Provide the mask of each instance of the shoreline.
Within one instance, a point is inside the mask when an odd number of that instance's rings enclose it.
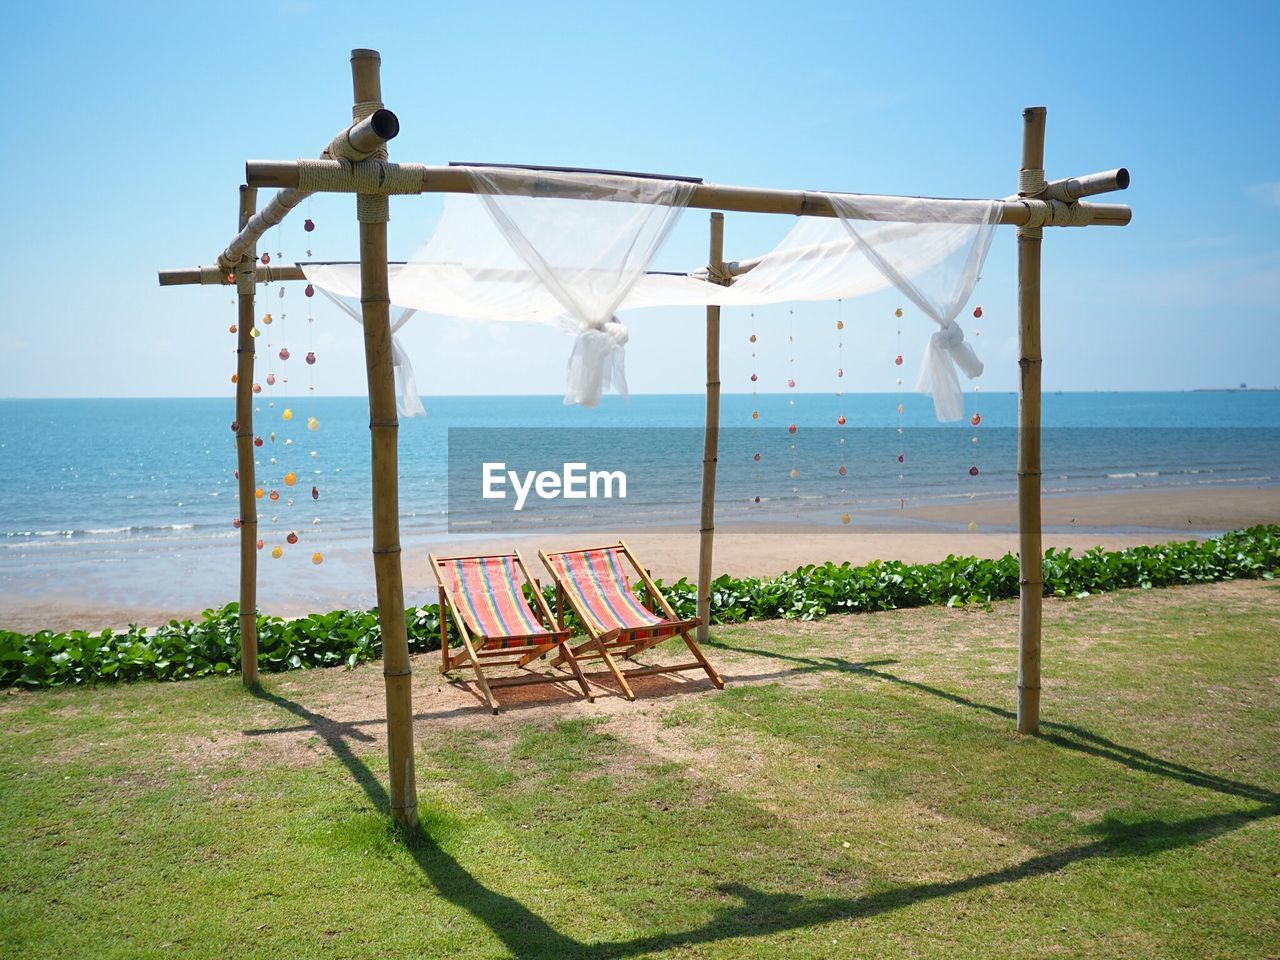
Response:
[[[729,524],[716,529],[714,574],[768,577],[809,564],[848,562],[856,566],[878,559],[919,563],[940,561],[950,554],[998,557],[1017,550],[1015,499],[883,510],[873,525]],[[198,617],[205,608],[219,608],[237,597],[238,543],[229,539],[213,547],[188,547],[169,556],[158,550],[134,562],[140,570],[153,565],[155,578],[130,574],[123,564],[93,563],[57,576],[37,575],[13,588],[8,577],[0,591],[0,629],[22,631],[114,628]],[[1134,491],[1048,497],[1043,500],[1044,547],[1113,550],[1135,545],[1194,539],[1260,523],[1280,523],[1280,487]],[[520,548],[538,577],[537,550],[576,547],[625,539],[656,577],[669,581],[696,578],[699,540],[696,525],[687,524],[656,529],[567,532],[501,536],[405,534],[403,564],[406,604],[434,603],[436,590],[427,554],[502,552]],[[375,603],[368,543],[361,536],[328,546],[320,582],[308,565],[260,563],[259,606],[265,613],[289,617],[344,608],[369,608]]]

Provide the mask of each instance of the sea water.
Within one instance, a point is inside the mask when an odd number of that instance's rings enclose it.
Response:
[[[223,602],[235,596],[238,505],[232,399],[0,400],[0,597],[40,592],[56,596],[112,585],[112,599],[128,603]],[[1017,400],[1015,394],[969,393],[964,421],[938,425],[928,399],[915,394],[789,394],[723,396],[717,511],[718,523],[793,523],[864,528],[892,523],[892,510],[906,500],[914,504],[1014,496]],[[450,501],[449,430],[483,447],[486,430],[496,438],[526,433],[535,452],[538,436],[583,437],[575,455],[604,468],[630,444],[644,456],[642,505],[624,517],[610,502],[584,501],[570,519],[581,529],[696,523],[700,487],[703,396],[607,397],[596,410],[564,406],[558,397],[428,397],[425,417],[400,420],[400,514],[405,542],[435,542],[452,535],[484,536],[486,520],[467,513],[479,495],[479,475],[462,491],[456,469]],[[1044,396],[1044,488],[1046,496],[1131,490],[1275,485],[1280,482],[1280,391],[1056,394]],[[368,409],[363,397],[262,399],[254,427],[264,444],[258,448],[264,581],[274,545],[285,547],[281,565],[308,566],[315,551],[336,558],[353,541],[367,545],[370,511]],[[319,600],[354,575],[340,565],[292,578]],[[347,602],[371,599],[363,585],[339,596]],[[517,531],[509,517],[491,533]],[[298,479],[292,487],[281,481],[289,471]],[[559,470],[560,462],[526,466]]]

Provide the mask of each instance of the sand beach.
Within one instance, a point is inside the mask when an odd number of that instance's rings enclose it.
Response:
[[[1017,550],[1014,500],[1001,500],[938,506],[920,506],[889,512],[875,526],[723,525],[717,530],[714,569],[717,575],[771,576],[803,565],[828,561],[862,564],[878,559],[931,563],[952,554],[997,557]],[[1044,546],[1079,551],[1099,546],[1108,549],[1202,537],[1254,524],[1280,522],[1280,487],[1159,490],[1044,498]],[[149,625],[199,615],[204,607],[234,601],[237,552],[230,543],[180,571],[182,576],[216,578],[226,596],[209,595],[197,604],[156,602],[140,582],[134,594],[115,592],[109,596],[61,582],[49,582],[46,589],[0,593],[0,628],[18,631],[96,629],[138,623]],[[625,539],[654,575],[668,581],[697,576],[698,534],[693,525],[641,530],[614,530],[482,539],[405,536],[403,565],[407,603],[427,603],[435,600],[435,582],[427,559],[430,552],[473,555],[519,548],[538,570],[536,552]],[[289,617],[350,605],[372,605],[373,583],[368,541],[353,538],[330,551],[327,563],[342,570],[350,590],[329,595],[298,596],[272,589],[273,566],[264,564],[260,577],[263,612]]]

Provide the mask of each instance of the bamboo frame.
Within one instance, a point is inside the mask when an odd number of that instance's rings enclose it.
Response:
[[[703,643],[709,638],[710,616],[710,596],[714,551],[714,518],[718,457],[720,406],[720,333],[721,307],[709,304],[706,308],[706,388],[703,467],[701,497],[699,558],[697,582],[697,639]],[[708,275],[712,278],[724,277],[724,213],[714,211],[710,216],[710,240]]]
[[[392,812],[398,822],[413,826],[418,818],[413,755],[412,700],[399,543],[396,419],[389,322],[385,200],[375,204],[381,176],[408,182],[416,193],[473,191],[465,168],[390,164],[377,154],[398,131],[398,120],[380,104],[380,57],[374,50],[351,51],[354,98],[363,116],[333,139],[324,155],[338,160],[308,162],[330,180],[324,191],[359,193],[362,303],[369,398],[373,484],[373,554],[383,636]],[[1043,173],[1044,107],[1025,110],[1022,171],[1019,194],[1001,201],[1000,223],[1018,226],[1020,377],[1018,470],[1020,571],[1018,730],[1038,733],[1043,575],[1040,520],[1040,418],[1041,396],[1040,274],[1042,226],[1127,225],[1133,213],[1127,205],[1078,202],[1079,198],[1128,187],[1128,170],[1121,169],[1045,183]],[[256,266],[254,247],[267,228],[279,222],[304,196],[302,166],[297,162],[247,162],[238,233],[213,266],[160,272],[160,285],[236,283],[239,296],[237,438],[241,507],[241,625],[245,684],[256,682],[256,508],[252,446],[253,302],[255,283],[305,279],[299,265]],[[704,441],[704,543],[699,546],[699,619],[681,622],[684,638],[697,662],[619,671],[603,636],[592,635],[587,645],[595,647],[631,699],[627,676],[701,668],[721,687],[723,682],[688,632],[696,625],[704,638],[714,531],[713,512],[718,421],[718,326],[709,308],[707,437]],[[699,183],[695,184],[689,207],[726,211],[834,217],[826,194]],[[673,621],[676,615],[624,542],[618,542],[651,598]],[[753,260],[723,264],[714,235],[710,279],[720,282],[752,268]],[[558,195],[546,177],[530,169],[529,188],[543,195]],[[255,213],[256,187],[283,188],[262,211]],[[626,658],[655,644],[618,642],[611,645]],[[555,624],[564,625],[564,592],[558,580]],[[442,664],[449,665],[447,618],[442,617]],[[365,213],[380,210],[384,219],[376,223]],[[476,663],[490,651],[473,651]]]
[[[241,642],[241,676],[245,688],[258,686],[257,597],[257,548],[258,530],[254,436],[254,400],[252,390],[255,374],[256,344],[251,332],[255,325],[255,286],[251,278],[256,253],[252,248],[236,267],[237,289],[237,329],[236,440],[241,552],[240,556],[239,619]],[[242,229],[254,215],[257,190],[247,186],[240,189],[239,223]]]
[[[1017,730],[1025,735],[1039,733],[1040,670],[1043,592],[1043,564],[1041,514],[1041,421],[1042,367],[1040,308],[1042,230],[1036,228],[1019,230],[1017,239],[1018,261],[1018,301],[1020,360],[1018,453],[1019,569],[1019,656],[1017,690]],[[1032,107],[1024,110],[1024,122],[1020,190],[1032,193],[1045,190],[1043,171],[1046,108]]]
[[[594,697],[567,641],[570,633],[553,615],[519,550],[510,554],[528,584],[533,585],[534,609],[549,629],[544,634],[500,638],[475,635],[482,642],[478,647],[473,641],[472,634],[449,594],[441,567],[441,560],[486,559],[490,557],[440,557],[429,553],[429,561],[438,583],[441,627],[441,674],[446,675],[463,664],[474,670],[477,683],[488,706],[494,714],[498,714],[498,706],[491,689],[497,687],[550,683],[562,683],[570,679],[564,676],[539,674],[488,678],[480,661],[487,658],[489,666],[511,665],[522,668],[553,650],[558,650],[558,662],[567,662],[587,702],[594,702]],[[523,644],[486,651],[483,643],[489,639],[524,640]],[[448,624],[451,620],[458,634],[464,651],[455,655],[450,650]]]
[[[689,633],[699,625],[699,619],[681,620],[625,542],[620,539],[616,544],[549,553],[540,549],[538,555],[556,584],[558,623],[563,628],[563,604],[566,599],[577,615],[589,639],[570,650],[579,661],[598,658],[603,661],[629,701],[637,699],[626,677],[700,669],[705,672],[717,688],[724,688],[724,680],[706,658],[696,640]],[[590,617],[577,607],[551,562],[551,556],[590,552],[597,549],[619,549],[638,575],[649,597],[660,606],[668,623],[679,627],[674,633],[664,636],[636,639],[635,634],[649,628],[624,628],[603,632],[593,627]],[[666,666],[660,665],[621,670],[615,659],[629,659],[675,637],[680,636],[695,658],[694,662]],[[555,658],[551,666],[557,666],[561,658]]]

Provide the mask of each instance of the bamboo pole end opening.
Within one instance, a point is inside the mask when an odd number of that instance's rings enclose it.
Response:
[[[398,118],[394,112],[385,108],[379,108],[368,118],[373,130],[384,141],[394,139],[400,131],[400,126]]]

